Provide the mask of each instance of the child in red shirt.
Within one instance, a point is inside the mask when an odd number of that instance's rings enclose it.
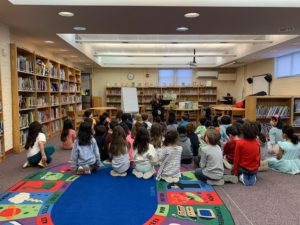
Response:
[[[228,169],[232,169],[232,165],[234,162],[234,154],[236,145],[236,141],[239,139],[238,136],[238,131],[236,126],[233,125],[226,128],[226,133],[229,138],[229,142],[228,140],[224,145],[223,150],[223,155],[225,156],[224,161],[224,166]]]
[[[239,180],[246,186],[253,186],[256,182],[256,174],[258,169],[260,165],[260,145],[257,139],[258,129],[257,125],[253,122],[247,121],[242,125],[241,130],[243,138],[237,141],[236,144],[234,158],[234,162],[233,173],[239,176]]]

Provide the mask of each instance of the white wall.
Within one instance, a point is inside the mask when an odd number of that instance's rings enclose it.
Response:
[[[12,149],[13,145],[12,128],[12,105],[11,84],[11,80],[10,57],[10,32],[9,28],[5,25],[0,23],[0,63],[2,90],[2,95],[3,115],[3,119],[4,119],[3,123],[4,127],[5,149],[6,150]]]

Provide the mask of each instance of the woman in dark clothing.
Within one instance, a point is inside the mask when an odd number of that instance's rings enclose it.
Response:
[[[151,102],[152,112],[153,122],[157,116],[159,116],[163,122],[163,109],[162,104],[160,100],[160,96],[159,94],[155,94],[154,93],[153,98]]]

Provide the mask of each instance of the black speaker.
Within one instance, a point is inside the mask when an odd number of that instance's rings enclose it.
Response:
[[[270,83],[271,81],[272,83],[272,75],[270,74],[266,74],[264,77],[265,80]]]
[[[250,84],[254,83],[253,82],[253,79],[251,78],[247,78],[247,82]]]

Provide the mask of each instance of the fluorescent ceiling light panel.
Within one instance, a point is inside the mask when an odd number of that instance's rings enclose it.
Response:
[[[130,53],[95,53],[94,57],[95,56],[110,57],[195,57],[236,57],[236,55],[235,54],[231,54],[213,53],[198,53],[194,55],[195,54],[186,54],[168,53],[162,53],[164,54],[158,53],[136,53],[138,54]]]
[[[231,43],[248,44],[252,43],[259,44],[270,44],[274,41],[264,40],[214,40],[172,40],[174,41],[166,40],[113,40],[93,39],[77,39],[76,42],[79,43],[106,43],[111,44],[115,43],[124,44],[226,44]]]
[[[70,5],[77,6],[75,5],[89,6],[87,5],[96,6],[178,6],[187,7],[191,6],[206,7],[300,7],[300,1],[296,0],[234,0],[183,0],[170,0],[166,1],[156,0],[143,0],[145,1],[137,0],[131,0],[127,1],[121,0],[68,0],[9,0],[12,4],[21,5]]]

